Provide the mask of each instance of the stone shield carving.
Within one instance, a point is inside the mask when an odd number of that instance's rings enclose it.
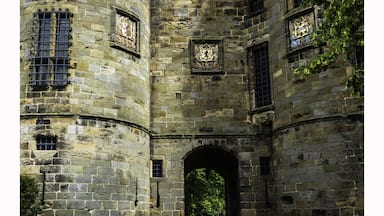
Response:
[[[310,44],[312,41],[310,37],[314,29],[315,25],[314,18],[314,13],[310,13],[305,15],[289,20],[290,45],[290,49],[294,49]]]
[[[120,46],[125,49],[135,52],[138,52],[138,20],[131,16],[121,13],[117,12],[115,18],[115,34],[114,41],[113,41],[116,45]]]
[[[222,44],[220,40],[191,40],[191,60],[192,72],[222,72]]]

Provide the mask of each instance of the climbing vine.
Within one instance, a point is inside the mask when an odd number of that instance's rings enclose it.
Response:
[[[295,69],[294,74],[306,75],[320,72],[328,68],[331,64],[335,62],[340,55],[352,65],[353,71],[346,81],[346,85],[354,93],[362,92],[362,87],[364,80],[364,65],[357,61],[355,59],[356,52],[364,46],[364,4],[363,0],[303,0],[300,6],[313,6],[315,5],[322,6],[323,10],[323,20],[311,36],[314,42],[315,46],[321,46],[326,45],[325,51],[305,65],[303,65]]]
[[[20,178],[20,215],[23,216],[36,216],[41,209],[38,200],[38,196],[39,190],[37,182],[32,178],[27,176],[21,175]]]

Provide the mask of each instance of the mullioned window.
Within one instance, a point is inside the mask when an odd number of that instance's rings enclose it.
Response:
[[[34,90],[46,90],[51,86],[55,88],[64,88],[68,83],[69,54],[70,36],[71,29],[70,25],[71,21],[71,13],[67,10],[52,11],[46,10],[44,11],[39,11],[34,14],[34,22],[33,27],[35,32],[33,36],[35,40],[34,45],[34,53],[31,64],[30,79],[30,84]]]
[[[251,69],[253,72],[252,78],[254,83],[252,93],[253,98],[252,101],[252,109],[268,106],[272,104],[271,91],[270,74],[269,69],[268,42],[263,42],[263,43],[252,46],[249,51],[249,56],[251,63]]]

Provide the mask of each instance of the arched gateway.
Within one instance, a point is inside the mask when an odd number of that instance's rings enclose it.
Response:
[[[185,155],[184,160],[184,170],[185,176],[190,172],[196,169],[201,168],[205,168],[214,170],[222,176],[225,180],[225,189],[226,215],[231,216],[238,215],[240,214],[239,197],[239,161],[234,153],[221,147],[211,146],[202,146],[194,149]]]

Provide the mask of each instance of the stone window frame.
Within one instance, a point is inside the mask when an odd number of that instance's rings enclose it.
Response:
[[[248,47],[248,58],[251,74],[252,85],[250,93],[251,95],[251,113],[256,112],[262,112],[268,110],[270,110],[274,108],[272,95],[272,80],[270,70],[269,47],[269,42],[267,41],[260,41],[259,43],[255,43]],[[259,87],[255,86],[257,85],[256,78],[261,74],[256,72],[256,64],[255,56],[253,56],[258,49],[266,49],[266,56],[267,54],[266,63],[267,69],[265,72],[267,73],[262,75],[263,77],[261,82],[259,79],[258,83],[268,81],[269,83],[269,88],[268,92],[269,98],[269,104],[267,100],[264,104],[264,102],[261,103],[263,104],[258,104],[257,94],[264,94],[265,90],[263,87]],[[260,88],[261,88],[262,93],[261,91],[260,93]]]
[[[70,66],[69,50],[71,43],[71,26],[73,14],[67,9],[58,8],[60,9],[42,10],[40,9],[33,14],[34,18],[32,28],[34,41],[29,76],[30,77],[29,84],[33,90],[43,91],[48,90],[50,86],[54,89],[61,90],[65,88],[70,82],[68,79]]]
[[[151,177],[154,178],[163,178],[165,173],[164,168],[164,160],[160,159],[152,159],[151,162]]]
[[[52,135],[45,135],[39,134],[35,136],[36,142],[36,150],[40,150],[44,151],[49,150],[58,150],[56,149],[57,145],[57,137]]]
[[[221,38],[193,38],[191,39],[190,40],[190,58],[191,72],[192,74],[211,75],[220,74],[224,74],[224,56],[223,39]],[[199,45],[197,44],[217,45],[217,53],[216,66],[211,68],[202,66],[202,67],[198,66],[198,65],[196,57],[197,53],[195,51],[195,45]]]
[[[139,58],[140,58],[140,48],[141,48],[140,44],[141,22],[137,15],[136,16],[133,12],[126,10],[125,10],[116,6],[112,6],[113,10],[113,12],[111,22],[111,47],[124,51],[133,55]],[[131,21],[135,23],[136,28],[135,33],[136,49],[134,49],[127,47],[122,44],[118,41],[119,36],[116,31],[117,25],[117,17],[118,15],[123,16],[127,18]]]

